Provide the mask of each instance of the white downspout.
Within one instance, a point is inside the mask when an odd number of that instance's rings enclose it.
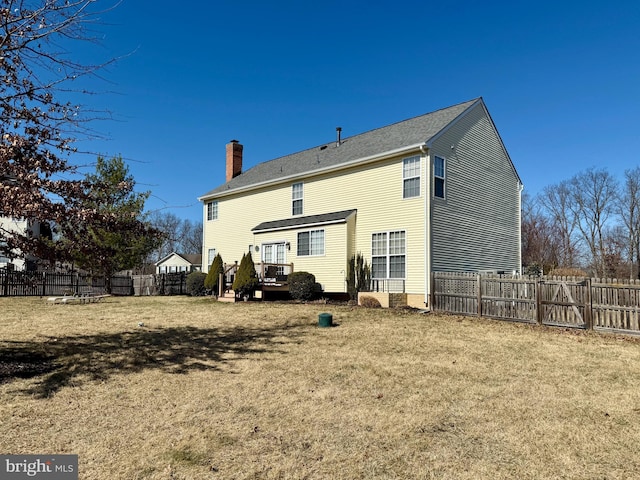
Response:
[[[420,148],[425,165],[425,173],[426,177],[425,186],[425,219],[424,223],[425,227],[425,232],[424,236],[425,240],[425,292],[424,290],[426,311],[431,311],[431,306],[429,302],[431,287],[431,265],[432,249],[431,226],[431,166],[430,155],[428,155],[428,147],[425,145],[421,145]]]
[[[524,185],[520,182],[518,182],[518,271],[521,276],[524,273],[522,269],[522,210],[521,212],[522,204],[522,192],[524,189]]]
[[[202,267],[201,271],[207,274],[210,266],[208,263],[208,257],[207,252],[208,254],[206,239],[207,213],[207,209],[206,202],[202,201],[202,224],[203,228],[202,233]]]

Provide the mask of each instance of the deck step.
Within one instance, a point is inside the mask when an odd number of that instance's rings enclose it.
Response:
[[[236,300],[234,291],[227,291],[229,292],[225,292],[220,296],[218,297],[218,301],[221,302],[234,303]]]

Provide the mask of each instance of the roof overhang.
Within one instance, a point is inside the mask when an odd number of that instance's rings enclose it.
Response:
[[[236,188],[211,194],[206,194],[197,198],[202,202],[227,196],[245,192],[264,187],[277,185],[321,174],[339,171],[351,168],[355,166],[364,165],[381,161],[401,155],[414,152],[418,152],[428,146],[424,141],[420,143],[407,146],[370,156],[360,158],[335,165],[316,169],[292,175],[284,176],[277,179],[257,183],[243,187]]]
[[[296,217],[281,220],[262,222],[251,230],[256,234],[270,232],[295,229],[321,226],[335,224],[346,223],[349,218],[358,211],[355,209],[324,214]]]

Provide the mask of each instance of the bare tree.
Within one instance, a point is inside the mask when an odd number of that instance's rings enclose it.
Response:
[[[77,42],[93,41],[89,27],[97,22],[100,12],[95,10],[96,0],[41,1],[33,0],[0,0],[0,215],[17,218],[26,218],[55,225],[72,222],[78,226],[77,235],[66,239],[82,249],[82,241],[87,232],[82,230],[84,225],[97,224],[118,229],[118,219],[108,213],[86,207],[87,193],[101,187],[95,185],[91,188],[79,174],[78,167],[71,162],[71,154],[76,151],[74,143],[78,138],[90,134],[86,123],[97,115],[64,99],[73,89],[73,82],[79,78],[93,75],[106,64],[90,65],[78,63],[71,59],[67,49]],[[0,236],[4,250],[28,252],[40,257],[61,260],[68,258],[70,250],[46,239],[32,237],[27,233],[2,230]],[[140,222],[126,228],[146,228]]]
[[[577,219],[574,214],[571,206],[573,199],[571,194],[572,190],[568,181],[563,181],[558,184],[545,187],[542,193],[539,197],[539,201],[546,211],[546,215],[553,227],[554,234],[557,238],[557,258],[558,266],[568,268],[578,267],[579,251],[578,241],[576,237]]]
[[[157,249],[153,251],[149,260],[155,263],[163,258],[172,252],[179,252],[179,232],[183,221],[173,213],[167,212],[156,211],[150,214],[150,222],[155,228],[161,232],[161,242]]]
[[[182,224],[180,230],[180,236],[179,234],[181,248],[184,253],[196,254],[202,252],[203,244],[203,226],[202,222],[192,222],[186,218]]]
[[[172,252],[187,254],[197,254],[202,252],[202,222],[192,222],[187,219],[181,219],[172,213],[156,211],[150,215],[150,220],[153,226],[162,233],[162,240],[161,244],[152,254],[148,261],[156,262],[163,258]]]
[[[569,185],[571,201],[568,206],[576,221],[576,225],[582,239],[589,250],[590,260],[595,275],[602,277],[607,276],[607,269],[606,260],[608,254],[606,237],[607,231],[615,211],[618,184],[615,178],[605,169],[589,169],[581,173],[575,175],[570,181]]]
[[[522,246],[523,264],[528,267],[528,271],[532,272],[536,270],[540,273],[550,271],[559,265],[559,256],[562,249],[562,242],[560,231],[543,211],[537,198],[533,198],[525,192],[522,197]]]
[[[640,167],[624,171],[624,181],[622,190],[618,198],[618,213],[626,230],[626,248],[628,256],[630,278],[640,278]]]

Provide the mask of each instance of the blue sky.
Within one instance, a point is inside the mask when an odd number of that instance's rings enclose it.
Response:
[[[124,57],[101,74],[107,81],[91,81],[91,90],[107,93],[81,98],[85,106],[111,111],[115,120],[94,122],[93,128],[109,139],[84,141],[78,147],[109,156],[121,154],[128,162],[140,188],[153,191],[147,209],[163,209],[194,221],[203,218],[197,197],[225,182],[225,143],[236,138],[244,145],[244,167],[334,140],[336,126],[341,126],[345,137],[482,96],[528,192],[534,195],[547,185],[556,183],[590,167],[605,167],[617,177],[640,164],[636,146],[640,138],[640,1],[451,1],[339,2],[247,1],[177,2],[125,0],[102,18],[100,47],[81,46],[77,57],[94,61],[116,56]]]

